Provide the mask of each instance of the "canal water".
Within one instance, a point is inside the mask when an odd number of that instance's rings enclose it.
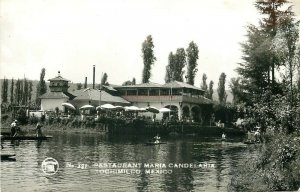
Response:
[[[48,140],[40,142],[36,141],[2,141],[3,148],[2,153],[16,154],[16,161],[1,161],[1,191],[73,191],[186,191],[227,191],[227,186],[236,167],[246,155],[248,150],[247,146],[243,144],[241,138],[230,138],[231,140],[227,142],[222,142],[219,138],[187,136],[183,137],[163,137],[162,140],[167,143],[161,145],[149,146],[144,144],[150,137],[126,136],[113,136],[93,134],[50,133],[54,137]],[[57,172],[50,172],[42,167],[43,161],[49,157],[54,158],[58,164]]]

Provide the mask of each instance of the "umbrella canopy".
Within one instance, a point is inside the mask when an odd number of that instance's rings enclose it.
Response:
[[[61,105],[69,109],[75,110],[76,109],[72,104],[68,103],[62,103]]]
[[[148,111],[154,113],[159,113],[159,110],[156,108],[152,106],[150,106],[145,109]]]
[[[91,105],[85,105],[80,108],[81,109],[93,109],[95,107]]]
[[[139,108],[139,112],[147,112],[146,108]]]
[[[164,113],[171,112],[171,110],[167,108],[161,108],[160,110],[159,108],[159,112]]]
[[[141,109],[137,108],[139,107],[133,106],[126,107],[128,106],[124,107],[126,111],[138,111]]]
[[[116,107],[111,104],[103,104],[105,105],[101,105],[101,109],[116,109]]]

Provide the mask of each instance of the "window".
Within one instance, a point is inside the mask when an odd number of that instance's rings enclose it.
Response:
[[[169,89],[161,89],[160,95],[169,95]]]
[[[147,95],[148,95],[148,90],[144,89],[140,89],[139,91],[138,89],[138,95],[144,95],[142,96]]]
[[[149,90],[149,95],[152,96],[158,96],[159,94],[159,90],[157,89],[153,89]]]
[[[136,95],[137,93],[137,91],[135,90],[127,90],[127,95]]]

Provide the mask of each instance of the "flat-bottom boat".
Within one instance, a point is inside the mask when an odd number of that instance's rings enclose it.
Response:
[[[13,160],[11,161],[15,160],[15,154],[1,154],[1,160]]]
[[[18,136],[2,136],[2,138],[0,139],[5,140],[46,140],[50,138],[52,138],[52,136],[39,136],[41,137],[33,136],[24,135],[20,135]]]
[[[166,144],[166,142],[158,142],[150,141],[144,144],[147,145],[155,145]]]
[[[244,141],[244,144],[258,144],[259,142],[252,140],[248,140]]]

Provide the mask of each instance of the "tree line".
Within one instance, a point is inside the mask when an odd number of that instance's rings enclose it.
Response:
[[[2,107],[7,106],[28,106],[35,107],[40,105],[40,101],[39,96],[47,92],[47,87],[46,83],[44,79],[45,75],[45,69],[44,67],[41,71],[40,80],[37,85],[36,88],[36,93],[34,94],[34,92],[33,87],[34,89],[33,81],[29,80],[28,79],[24,77],[24,79],[19,79],[15,80],[13,77],[10,81],[4,77],[2,85],[1,90]],[[34,95],[37,97],[33,98]]]

